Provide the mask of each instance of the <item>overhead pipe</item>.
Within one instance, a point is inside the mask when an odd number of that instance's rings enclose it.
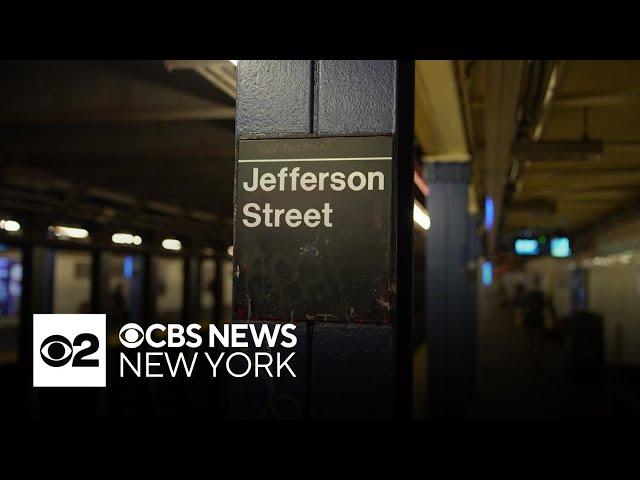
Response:
[[[497,234],[503,219],[503,201],[508,171],[508,164],[511,146],[516,130],[516,118],[520,97],[520,90],[524,61],[518,60],[491,60],[486,62],[486,83],[485,134],[487,174],[487,195],[492,197],[495,205],[495,220],[493,228],[487,232],[487,254],[489,258],[494,257],[497,249]]]
[[[556,94],[560,78],[565,64],[565,60],[560,60],[554,62],[545,91],[542,102],[533,131],[531,138],[534,141],[538,141],[542,135],[546,120],[551,109],[551,105]]]

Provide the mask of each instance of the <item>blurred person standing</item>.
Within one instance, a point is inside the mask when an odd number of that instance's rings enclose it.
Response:
[[[123,293],[122,285],[118,284],[112,294],[112,305],[114,310],[114,314],[117,318],[118,322],[123,324],[126,323],[128,316],[126,301],[125,297]]]
[[[520,282],[517,282],[515,290],[515,295],[513,300],[514,312],[514,325],[516,328],[520,328],[524,325],[524,321],[526,309],[527,301],[527,297],[524,285]]]
[[[107,314],[107,327],[108,337],[107,341],[110,346],[119,346],[119,341],[118,337],[120,329],[128,320],[128,313],[126,299],[124,295],[122,285],[118,283],[111,294],[109,308]]]
[[[555,312],[548,296],[543,293],[541,289],[541,280],[538,275],[534,279],[533,289],[528,292],[526,296],[524,322],[529,344],[529,367],[538,370],[540,366],[544,341],[545,319],[546,310],[555,322]]]

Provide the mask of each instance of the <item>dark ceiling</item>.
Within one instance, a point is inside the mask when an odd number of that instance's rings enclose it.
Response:
[[[0,208],[3,212],[34,213],[56,220],[109,224],[113,227],[177,231],[230,242],[233,205],[234,139],[234,99],[224,94],[193,69],[168,70],[163,60],[153,61],[22,61],[0,62]]]

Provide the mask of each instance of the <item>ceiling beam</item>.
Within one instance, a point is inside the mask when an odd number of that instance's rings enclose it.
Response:
[[[622,92],[594,93],[585,93],[576,95],[562,96],[556,97],[553,102],[553,107],[570,108],[597,107],[618,106],[640,105],[640,88]],[[470,101],[470,106],[472,110],[480,110],[484,108],[484,101],[480,99],[474,99]]]
[[[195,71],[198,73],[218,89],[230,97],[235,99],[236,95],[237,83],[235,77],[230,77],[225,70],[215,67],[199,67]]]
[[[529,199],[521,200],[511,203],[507,208],[507,212],[516,212],[549,213],[553,213],[557,211],[557,203],[554,199],[548,198],[531,198]]]
[[[447,60],[416,61],[416,95],[415,118],[415,134],[426,157],[422,160],[433,161],[468,161],[470,157],[466,136],[460,100],[453,61]]]
[[[560,107],[572,107],[579,108],[583,107],[616,106],[640,105],[640,89],[629,90],[631,91],[619,92],[583,94],[578,95],[566,96],[556,99],[553,106]]]
[[[227,60],[165,60],[164,64],[168,71],[187,69],[195,71],[220,91],[224,93],[231,98],[236,99],[237,77],[236,66]]]
[[[222,224],[218,217],[212,212],[205,212],[183,208],[179,206],[149,199],[140,199],[101,187],[93,187],[85,183],[79,185],[69,182],[61,183],[56,181],[57,177],[41,169],[27,168],[20,166],[9,166],[6,171],[9,185],[19,188],[0,187],[0,196],[7,199],[40,203],[43,211],[65,213],[77,209],[79,205],[90,205],[82,200],[93,198],[100,201],[103,206],[105,201],[113,201],[113,208],[119,209],[119,214],[124,214],[140,201],[143,208],[151,212],[157,212],[166,216],[168,222],[183,221],[193,223],[198,223],[205,228]],[[74,208],[68,208],[63,212],[61,207],[65,205],[70,201]],[[90,208],[103,209],[92,204]],[[190,222],[189,217],[195,221]]]
[[[547,176],[552,177],[563,176],[568,176],[575,180],[571,183],[578,183],[581,177],[589,177],[594,175],[599,176],[602,183],[606,183],[612,175],[618,175],[622,174],[627,175],[636,176],[640,175],[640,168],[632,168],[627,167],[623,168],[613,168],[609,169],[605,168],[597,169],[577,169],[574,171],[566,169],[564,170],[554,170],[553,168],[537,169],[528,169],[523,176],[527,181],[530,177],[537,176]],[[637,189],[640,190],[640,185]]]
[[[147,158],[158,159],[193,157],[228,159],[234,159],[233,131],[230,124],[208,122],[178,123],[161,122],[153,124],[147,123],[112,125],[97,124],[78,126],[61,126],[55,129],[43,127],[31,128],[0,128],[0,148],[3,153],[21,158],[41,156],[48,159],[59,155],[61,160],[72,157],[77,158],[95,156],[104,156],[106,160],[116,157],[129,158],[141,161]]]
[[[208,165],[218,171],[220,166],[230,163],[229,169],[233,171],[233,150],[229,149],[208,148],[162,149],[140,149],[133,147],[128,151],[123,147],[109,151],[99,151],[91,149],[86,149],[69,150],[62,148],[48,150],[41,146],[37,145],[27,151],[20,148],[10,150],[22,160],[33,160],[36,164],[40,161],[46,161],[61,167],[66,166],[90,168],[95,168],[96,163],[105,165],[101,162],[109,162],[109,170],[121,168],[132,171],[137,168],[149,171],[153,166],[163,162],[166,168],[174,168],[176,161],[185,162],[180,167],[186,169],[195,165]],[[135,161],[135,165],[131,164]]]
[[[540,142],[536,141],[534,142],[517,142],[512,145],[511,152],[511,157],[521,157],[527,160],[545,160],[552,161],[556,160],[560,161],[569,160],[595,160],[600,159],[604,151],[604,144],[600,141],[568,141]],[[542,123],[537,124],[542,126]]]
[[[586,211],[594,213],[599,213],[603,211],[611,210],[615,208],[615,205],[603,203],[598,204],[596,203],[587,203],[583,204],[579,203],[575,204],[573,202],[569,203],[563,202],[559,202],[559,205],[557,211],[562,213],[563,212],[582,212]]]
[[[86,124],[107,124],[159,122],[206,121],[227,121],[235,119],[235,108],[224,106],[215,106],[211,107],[161,108],[130,110],[56,111],[30,112],[0,112],[0,125],[63,125]]]
[[[170,72],[174,70],[191,69],[210,67],[214,67],[222,63],[231,63],[227,60],[165,60],[164,64],[167,70]]]

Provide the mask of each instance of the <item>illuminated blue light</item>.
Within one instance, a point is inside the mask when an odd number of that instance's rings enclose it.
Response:
[[[519,255],[539,255],[539,245],[538,240],[532,239],[516,239],[515,244],[515,253]]]
[[[485,261],[482,266],[482,281],[483,285],[488,286],[492,285],[492,263],[489,261]]]
[[[494,205],[493,201],[491,197],[487,197],[485,200],[485,230],[489,231],[492,229],[494,222]]]
[[[571,256],[571,252],[569,239],[566,237],[559,237],[555,238],[552,238],[550,244],[551,255],[554,257],[567,257]]]
[[[132,256],[126,256],[124,260],[124,265],[123,269],[124,277],[127,278],[132,278],[133,274],[134,261]]]

